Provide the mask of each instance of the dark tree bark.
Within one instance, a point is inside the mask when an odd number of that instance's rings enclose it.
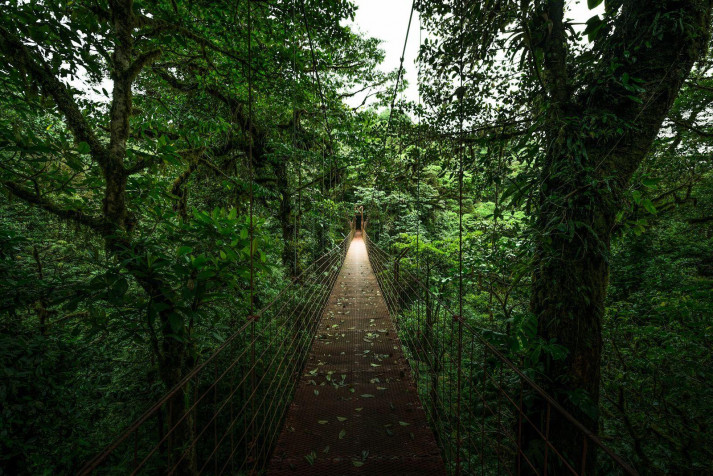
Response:
[[[283,264],[289,271],[292,277],[297,276],[297,264],[295,261],[295,225],[292,206],[292,193],[290,189],[288,177],[288,159],[278,157],[274,159],[272,166],[276,179],[277,190],[280,195],[278,218],[280,222],[283,243],[282,260]]]
[[[595,46],[601,54],[600,74],[578,95],[568,75],[566,32],[563,21],[564,0],[549,0],[540,14],[549,21],[544,48],[544,80],[549,102],[546,123],[547,150],[542,164],[539,206],[536,226],[537,240],[531,308],[538,318],[538,335],[548,342],[553,341],[569,350],[565,358],[556,360],[545,354],[540,358],[545,370],[541,385],[592,432],[597,432],[602,341],[601,328],[609,276],[609,250],[616,214],[621,207],[622,197],[634,173],[648,152],[684,80],[707,46],[711,6],[710,0],[623,1],[609,37]],[[550,437],[556,447],[574,462],[576,468],[582,467],[582,435],[563,418],[553,418],[550,424]],[[585,120],[604,116],[617,118],[614,128],[594,137],[585,133]],[[637,79],[643,91],[634,96],[621,79],[623,75]],[[532,416],[543,422],[545,409],[539,407]],[[614,61],[623,65],[613,74],[606,71]],[[531,433],[527,437],[531,446],[538,437]],[[590,454],[587,465],[591,472],[594,459]]]

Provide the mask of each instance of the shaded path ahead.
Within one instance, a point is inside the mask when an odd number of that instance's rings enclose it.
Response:
[[[355,474],[445,475],[444,465],[432,431],[427,425],[426,416],[421,406],[409,368],[375,276],[371,268],[361,233],[357,232],[351,244],[342,269],[325,309],[306,365],[268,469],[268,475],[293,474],[328,474],[332,476]]]

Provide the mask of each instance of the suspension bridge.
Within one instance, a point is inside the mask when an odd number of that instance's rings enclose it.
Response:
[[[393,257],[373,243],[366,231],[358,230],[356,219],[342,242],[316,260],[261,310],[248,317],[238,330],[83,468],[79,474],[397,474],[401,475],[476,474],[587,474],[593,466],[605,474],[638,474],[608,448],[505,356],[505,349],[483,337],[483,330],[472,327],[411,273],[400,266],[401,255]],[[559,449],[550,437],[550,425],[567,425],[578,450]],[[532,404],[537,401],[545,411],[533,417]]]
[[[463,143],[458,149],[459,257],[459,295],[456,304],[447,302],[417,276],[400,265],[404,253],[393,256],[370,240],[363,212],[351,218],[350,229],[338,245],[324,253],[260,310],[254,311],[254,264],[250,253],[250,299],[248,315],[235,332],[80,470],[80,474],[255,475],[321,474],[468,475],[581,475],[590,474],[637,475],[636,471],[575,418],[507,356],[506,343],[471,325],[463,315]],[[314,80],[324,114],[324,125],[333,151],[331,130],[307,19],[301,5],[312,61]],[[254,239],[254,180],[252,140],[248,142],[250,241]],[[398,88],[404,70],[402,54],[382,146],[386,154]],[[248,67],[248,124],[253,122],[252,69]],[[251,9],[248,2],[247,45],[249,65],[252,52]],[[464,111],[459,100],[459,128],[452,137],[463,140]],[[412,2],[403,52],[408,40],[415,6]],[[566,444],[551,435],[551,429],[568,436]],[[329,164],[330,189],[335,164]],[[420,216],[420,194],[417,190],[417,210]],[[463,68],[460,64],[460,82],[463,86]]]

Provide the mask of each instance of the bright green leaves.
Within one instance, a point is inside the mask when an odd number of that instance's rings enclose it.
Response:
[[[650,188],[656,186],[661,180],[656,178],[648,177],[644,177],[641,181],[644,186],[648,188]]]
[[[182,165],[184,161],[178,153],[178,150],[174,142],[169,140],[166,136],[161,134],[155,142],[155,155],[161,158],[164,164],[171,165]],[[155,158],[147,154],[141,154],[146,156],[145,158],[150,160]]]
[[[252,241],[250,235],[250,218],[246,216],[239,216],[236,209],[216,208],[210,212],[195,210],[191,220],[183,225],[188,238],[204,241],[212,245],[205,247],[182,245],[177,248],[177,257],[187,257],[190,268],[198,272],[196,279],[200,281],[210,281],[209,287],[228,285],[232,287],[243,288],[250,276],[250,262],[251,254],[255,275],[267,269],[267,256],[263,248],[266,244],[263,227],[265,219],[253,218],[254,231]]]
[[[657,212],[655,207],[651,199],[642,197],[642,193],[638,190],[634,190],[631,192],[631,196],[634,203],[635,204],[642,207],[651,214],[656,214]]]
[[[654,215],[658,212],[657,211],[654,205],[650,199],[643,199],[641,203],[641,204],[650,214]]]
[[[237,210],[233,209],[229,211],[217,208],[210,213],[203,211],[194,211],[194,223],[197,228],[208,231],[220,237],[220,243],[225,246],[219,251],[219,255],[222,260],[237,260],[241,258],[247,258],[251,255],[256,256],[261,262],[265,262],[265,256],[260,249],[260,229],[264,223],[264,219],[253,218],[253,239],[250,241],[250,218],[246,216],[238,217]]]
[[[90,151],[90,147],[88,143],[86,142],[80,142],[77,146],[77,151],[81,154],[88,154]]]
[[[598,16],[600,15],[595,15],[587,20],[585,29],[583,34],[587,35],[589,41],[592,42],[595,40],[599,32],[607,23]]]
[[[658,211],[654,202],[647,190],[658,184],[659,180],[648,177],[644,177],[641,181],[643,187],[629,191],[630,203],[629,207],[619,210],[616,215],[616,224],[624,230],[632,230],[635,235],[641,235],[650,225],[649,220],[654,216],[658,215]]]

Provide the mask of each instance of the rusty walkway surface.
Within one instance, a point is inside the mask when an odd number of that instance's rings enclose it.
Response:
[[[270,463],[267,475],[298,474],[326,474],[333,476],[348,474],[420,475],[436,476],[445,474],[445,469],[433,432],[429,427],[397,335],[367,256],[366,246],[358,231],[351,244],[342,269],[326,306],[305,368]]]

